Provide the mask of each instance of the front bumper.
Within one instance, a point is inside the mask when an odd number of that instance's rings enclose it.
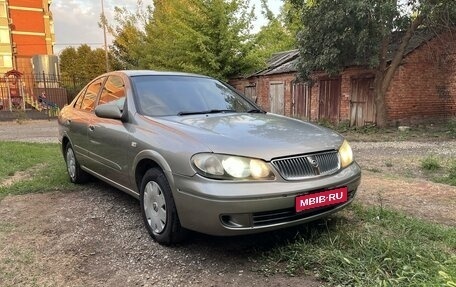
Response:
[[[263,232],[305,223],[333,213],[343,208],[352,202],[361,178],[361,170],[357,163],[353,164],[337,173],[329,176],[303,181],[239,182],[210,180],[196,175],[192,177],[173,175],[174,181],[173,195],[181,225],[188,229],[212,235],[228,236]],[[320,208],[300,213],[295,213],[295,196],[316,192],[323,190],[337,188],[343,186],[348,186],[348,201],[338,205]]]

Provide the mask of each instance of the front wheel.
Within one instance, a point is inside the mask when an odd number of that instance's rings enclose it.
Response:
[[[186,231],[181,227],[174,202],[170,186],[163,172],[157,168],[152,168],[147,171],[141,182],[140,197],[141,212],[146,228],[153,239],[154,238],[159,244],[168,245],[182,241],[184,239]]]

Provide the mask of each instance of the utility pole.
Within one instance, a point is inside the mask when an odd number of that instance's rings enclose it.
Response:
[[[109,59],[107,43],[106,26],[106,19],[104,11],[104,2],[105,1],[101,0],[102,14],[102,23],[104,39],[105,60],[106,64],[106,72],[109,72]]]

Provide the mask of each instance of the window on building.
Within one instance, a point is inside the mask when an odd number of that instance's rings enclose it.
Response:
[[[4,2],[0,2],[0,17],[5,18],[7,17],[6,8],[6,3]]]
[[[0,29],[0,43],[10,43],[10,39],[9,30],[5,29]]]
[[[4,67],[8,67],[7,68],[14,66],[12,64],[12,57],[9,55],[0,55],[0,67],[6,68]]]

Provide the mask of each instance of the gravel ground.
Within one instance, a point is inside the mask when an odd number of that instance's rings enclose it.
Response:
[[[0,140],[7,141],[19,141],[30,142],[53,143],[58,143],[58,135],[57,120],[28,120],[21,123],[8,121],[6,122],[0,122]]]
[[[257,235],[228,238],[213,237],[192,233],[188,242],[176,247],[163,247],[151,240],[142,224],[138,203],[135,199],[100,182],[94,182],[75,192],[58,192],[6,197],[0,204],[0,286],[321,286],[314,277],[294,277],[278,274],[267,277],[257,272],[262,251],[266,251],[276,244],[286,244],[294,238],[298,228]],[[456,159],[456,141],[440,142],[354,142],[353,146],[357,160],[364,170],[362,183],[358,193],[357,201],[366,204],[387,206],[427,220],[455,226],[456,188],[424,180],[419,167],[419,160],[431,154]],[[57,125],[55,121],[35,121],[22,124],[12,123],[0,123],[0,140],[36,141],[41,142],[57,142]]]
[[[400,210],[417,217],[430,221],[452,226],[456,226],[456,213],[453,209],[456,205],[456,187],[432,182],[427,179],[431,176],[421,169],[421,161],[430,156],[449,161],[456,161],[456,140],[450,141],[410,142],[353,142],[352,145],[357,161],[363,169],[363,178],[358,194],[358,200],[364,203],[387,207]]]

